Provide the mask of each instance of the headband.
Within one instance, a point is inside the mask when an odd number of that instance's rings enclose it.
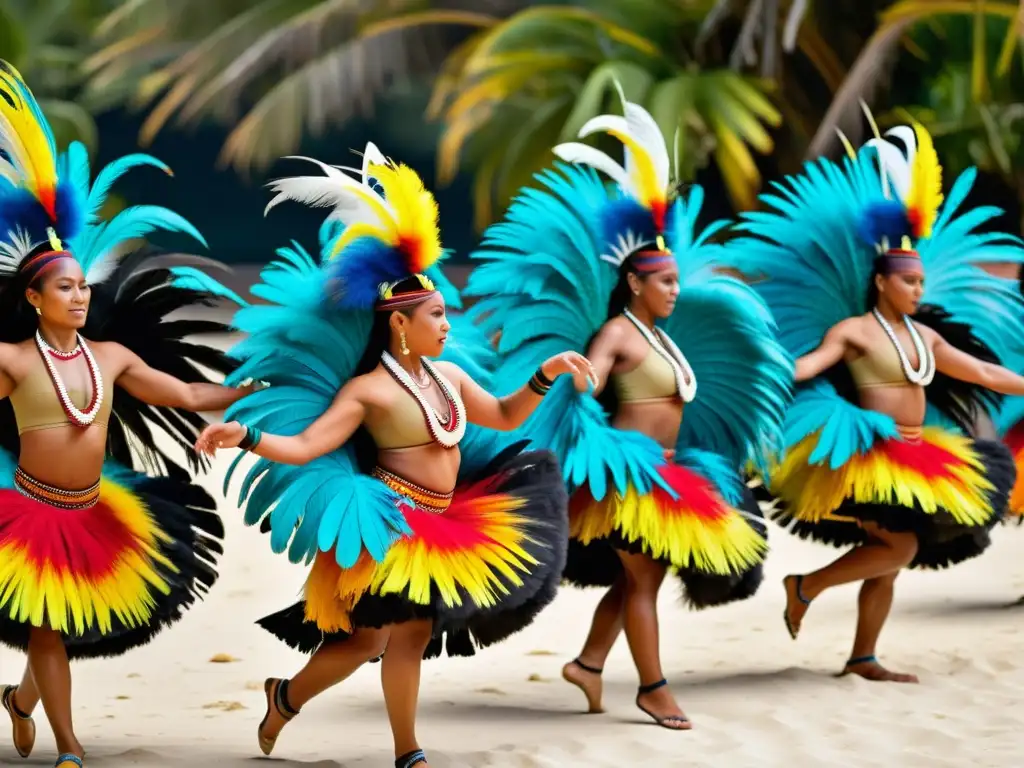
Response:
[[[878,257],[877,262],[878,271],[883,274],[903,273],[920,275],[924,274],[923,264],[916,250],[902,249],[889,249]]]
[[[50,248],[22,261],[18,267],[18,274],[25,276],[26,282],[31,283],[45,271],[62,259],[69,258],[74,258],[72,254],[64,248],[62,243],[53,228],[47,228],[48,241]]]
[[[657,250],[646,250],[638,251],[631,255],[631,262],[638,272],[649,274],[667,269],[675,263],[674,255],[668,249],[662,236],[658,235],[656,239]]]
[[[394,293],[394,288],[405,279],[389,283],[382,283],[379,288],[379,298],[375,307],[375,311],[387,312],[405,309],[421,304],[439,293],[430,279],[421,274],[411,275],[418,281],[420,288],[398,293]]]

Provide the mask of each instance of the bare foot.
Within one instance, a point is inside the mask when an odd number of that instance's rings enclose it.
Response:
[[[665,684],[652,691],[639,694],[636,701],[638,707],[652,718],[658,725],[673,730],[692,730],[692,724],[680,708],[673,695]]]
[[[264,686],[267,707],[266,714],[258,729],[258,738],[260,749],[264,754],[269,756],[273,750],[280,732],[284,726],[295,715],[287,716],[281,712],[276,703],[278,687],[282,684],[283,680],[271,678],[266,681]]]
[[[786,592],[786,604],[784,616],[786,621],[788,631],[794,640],[798,635],[801,624],[809,606],[809,602],[801,598],[801,590],[799,589],[800,577],[795,575],[788,575],[783,580],[783,585]]]
[[[847,664],[842,675],[853,674],[871,681],[879,681],[916,684],[920,682],[917,675],[892,672],[874,660],[861,662],[854,664]]]
[[[11,686],[4,689],[2,693],[4,707],[10,716],[12,724],[12,737],[15,748],[20,757],[25,758],[29,757],[34,747],[36,736],[36,726],[34,720],[30,717],[23,717],[17,705],[16,686]]]
[[[565,665],[562,670],[562,675],[565,680],[581,689],[586,697],[588,705],[588,713],[600,713],[604,711],[602,705],[602,680],[600,674],[583,669],[576,660]]]

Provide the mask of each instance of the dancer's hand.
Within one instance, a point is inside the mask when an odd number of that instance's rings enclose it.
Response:
[[[584,356],[574,351],[567,351],[554,356],[545,361],[540,367],[542,372],[548,379],[553,380],[563,374],[571,374],[577,383],[582,383],[589,381],[595,388],[598,384],[592,363]]]
[[[246,435],[246,428],[236,421],[225,423],[210,424],[200,434],[195,445],[195,449],[198,453],[209,456],[213,456],[219,448],[236,448]]]

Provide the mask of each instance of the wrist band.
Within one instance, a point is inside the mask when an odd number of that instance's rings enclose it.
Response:
[[[552,386],[549,384],[545,385],[539,378],[537,373],[528,381],[529,388],[535,393],[542,397],[545,396]]]
[[[554,381],[548,378],[543,372],[542,367],[538,367],[538,368],[534,375],[540,385],[545,388],[550,389],[554,382]]]
[[[257,428],[246,425],[246,431],[244,436],[237,446],[244,451],[252,451],[257,447],[262,437],[262,431]]]

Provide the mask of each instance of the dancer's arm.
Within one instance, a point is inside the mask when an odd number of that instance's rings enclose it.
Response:
[[[466,409],[467,420],[482,427],[503,431],[510,431],[519,427],[533,412],[542,400],[542,396],[533,390],[528,383],[513,393],[500,398],[489,393],[477,384],[469,375],[453,364],[437,363],[439,369],[451,378],[458,388]],[[548,359],[540,367],[540,373],[552,382],[561,374],[571,374],[577,380],[593,375],[589,360],[576,352],[566,352]]]
[[[595,396],[601,393],[607,383],[609,377],[620,355],[620,349],[626,337],[624,326],[614,322],[606,323],[592,341],[587,351],[588,358],[594,370],[593,392]],[[588,388],[587,380],[576,379],[576,389],[581,392],[586,392]]]
[[[252,391],[252,385],[238,388],[205,382],[187,383],[171,375],[147,365],[138,355],[119,344],[111,343],[106,345],[116,360],[116,366],[120,373],[116,380],[117,385],[139,400],[150,405],[180,408],[194,412],[223,410]]]
[[[349,382],[342,388],[329,408],[302,432],[294,436],[285,436],[261,433],[257,444],[250,451],[262,457],[283,464],[301,465],[340,447],[352,436],[361,424],[365,415],[363,392],[366,383],[361,377]],[[209,425],[200,435],[195,446],[197,452],[212,456],[218,449],[238,447],[249,433],[249,429],[238,421]]]
[[[1024,377],[1016,374],[1003,366],[983,361],[958,349],[944,340],[938,333],[928,328],[925,332],[934,337],[933,352],[937,371],[956,379],[983,387],[996,392],[1008,395],[1024,395]]]
[[[854,334],[856,318],[851,318],[841,322],[829,329],[819,346],[814,350],[798,358],[795,363],[795,382],[801,382],[806,381],[817,376],[842,360],[851,343]]]

